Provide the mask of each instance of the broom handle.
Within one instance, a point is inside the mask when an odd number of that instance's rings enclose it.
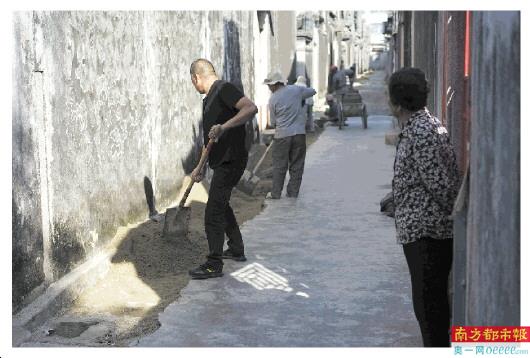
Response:
[[[210,139],[205,149],[203,149],[201,157],[198,166],[201,172],[202,171],[212,147],[216,140]],[[186,201],[192,189],[194,182],[193,178],[188,185],[188,186],[179,204],[179,207],[184,207]]]

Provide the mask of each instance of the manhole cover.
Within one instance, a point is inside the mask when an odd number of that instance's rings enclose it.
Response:
[[[84,332],[91,326],[98,324],[98,322],[61,322],[57,324],[54,330],[54,334],[67,338],[74,338],[80,336]]]

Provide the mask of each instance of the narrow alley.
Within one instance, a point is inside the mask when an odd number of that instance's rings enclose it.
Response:
[[[273,10],[55,11],[28,10],[11,13],[12,111],[10,149],[11,240],[5,240],[11,259],[11,309],[9,347],[445,347],[463,348],[451,333],[462,327],[521,327],[525,272],[521,239],[521,61],[520,45],[521,11],[442,10],[438,11],[366,10],[352,8],[340,10]],[[303,172],[299,197],[277,199],[283,165],[291,165],[295,179]],[[231,239],[230,251],[222,253],[223,230]],[[430,329],[439,331],[440,342],[429,342]],[[403,245],[397,243],[394,205]],[[241,259],[240,225],[247,260]],[[430,252],[441,257],[442,270]],[[183,225],[170,231],[171,222]]]

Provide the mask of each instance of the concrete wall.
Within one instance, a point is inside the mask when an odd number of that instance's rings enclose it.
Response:
[[[275,35],[271,39],[271,47],[270,66],[272,70],[280,71],[285,78],[287,78],[296,64],[295,62],[296,44],[296,15],[294,11],[274,11],[272,14],[272,20],[275,31]]]
[[[286,80],[288,78],[293,68],[296,69],[295,55],[296,53],[296,16],[294,11],[272,11],[264,19],[264,25],[261,31],[256,22],[248,33],[253,34],[253,39],[248,47],[253,49],[254,56],[252,60],[248,60],[253,64],[253,75],[255,86],[256,102],[259,112],[257,116],[260,129],[265,129],[269,122],[268,101],[270,97],[270,92],[267,86],[262,84],[267,75],[274,71],[279,71]]]
[[[438,92],[435,98],[439,98],[437,112],[443,114],[439,117],[446,124],[453,145],[455,149],[458,165],[463,176],[467,169],[469,141],[469,92],[468,88],[469,78],[465,76],[465,46],[466,16],[465,12],[452,11],[439,14],[438,19],[439,29],[438,33],[439,39],[438,43],[439,53]],[[453,324],[464,325],[466,308],[466,269],[468,193],[468,178],[463,183],[462,193],[454,211],[453,290]]]
[[[189,66],[193,59],[203,56],[211,58],[220,74],[229,79],[240,83],[251,99],[254,93],[252,31],[255,12],[20,12],[14,14],[13,90],[13,310],[17,309],[28,294],[41,284],[53,282],[102,248],[114,234],[118,226],[145,218],[146,212],[143,177],[148,176],[153,183],[159,208],[167,205],[174,199],[183,177],[193,166],[200,146],[200,130],[201,98],[190,83]]]
[[[470,325],[520,325],[520,319],[520,42],[520,12],[472,12],[471,119],[470,183],[467,260],[467,312],[466,323]]]
[[[442,89],[446,95],[446,120],[461,171],[465,170],[468,154],[469,130],[469,118],[464,118],[465,111],[467,106],[465,93],[467,89],[464,66],[465,64],[465,12],[457,11],[447,12],[447,21],[449,22],[447,26],[447,53],[444,58],[446,62],[446,66],[447,88]]]
[[[262,84],[264,79],[267,77],[271,70],[270,51],[272,33],[271,26],[272,18],[267,15],[264,20],[264,25],[261,31],[256,20],[253,27],[254,39],[254,60],[255,98],[255,103],[259,111],[257,115],[260,130],[267,127],[269,117],[268,112],[268,100],[270,96],[269,90],[267,86]]]
[[[318,63],[318,66],[314,66],[314,79],[319,79],[314,81],[314,87],[317,92],[317,95],[314,101],[315,106],[322,108],[325,102],[325,96],[327,92],[328,76],[330,64],[329,43],[329,30],[323,25],[321,25],[321,29],[318,33],[318,46],[313,50]]]
[[[45,152],[44,141],[39,141],[40,129],[43,130],[42,124],[37,122],[43,116],[42,97],[42,73],[34,72],[37,65],[34,59],[34,47],[29,45],[33,42],[34,32],[32,26],[24,30],[25,24],[18,19],[14,23],[15,60],[13,66],[13,73],[14,95],[12,99],[13,114],[12,123],[12,149],[13,153],[12,168],[13,181],[12,210],[12,260],[13,270],[12,285],[13,307],[44,281],[44,267],[43,226],[41,200],[41,185],[43,185],[40,174],[39,146],[42,146],[41,151]],[[21,89],[24,83],[27,88],[23,92]],[[26,16],[27,21],[31,21],[31,16]]]
[[[436,70],[438,65],[436,61],[437,47],[436,29],[438,12],[430,11],[415,11],[412,15],[412,33],[411,37],[412,45],[412,61],[411,65],[424,71],[431,88],[428,99],[427,106],[430,110],[434,112],[436,108],[436,93],[435,89],[437,78],[437,74]]]

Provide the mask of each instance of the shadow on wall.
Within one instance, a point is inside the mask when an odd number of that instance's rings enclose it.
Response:
[[[43,282],[45,278],[42,264],[43,260],[43,250],[42,229],[39,225],[39,221],[40,217],[27,220],[24,216],[22,210],[15,199],[16,196],[13,192],[12,199],[12,229],[13,233],[12,240],[12,313],[14,314],[20,310],[24,305],[25,298],[31,295],[31,290],[37,287]],[[20,238],[34,238],[33,241],[24,241]]]
[[[224,48],[223,71],[222,79],[235,85],[241,92],[245,93],[242,80],[241,61],[241,52],[239,27],[233,20],[225,20],[223,29],[224,33]],[[257,129],[257,121],[255,118],[251,121],[247,122],[246,126],[246,139],[245,143],[248,151],[255,140],[255,133]]]
[[[237,25],[234,21],[230,20],[224,20],[224,49],[223,72],[222,79],[235,85],[238,89],[244,93],[244,89],[241,77],[241,65],[240,54],[239,29]]]

